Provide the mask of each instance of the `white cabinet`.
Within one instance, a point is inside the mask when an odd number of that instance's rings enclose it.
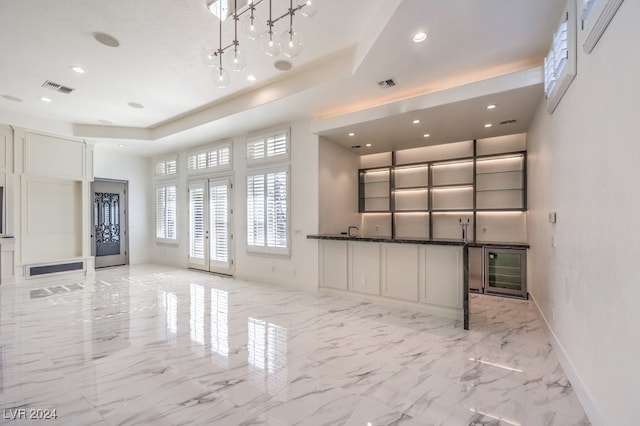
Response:
[[[348,261],[350,277],[349,284],[349,289],[353,291],[373,295],[380,295],[380,244],[369,242],[356,242],[350,241],[348,246],[349,248],[349,261]]]
[[[320,242],[320,286],[323,287],[344,290],[348,290],[348,274],[347,261],[348,263],[347,241],[338,241],[326,240]]]
[[[319,282],[321,288],[359,293],[369,300],[390,301],[436,315],[461,320],[463,315],[462,305],[463,285],[463,246],[430,245],[403,243],[384,243],[372,241],[332,240],[321,240],[319,250]]]
[[[425,247],[424,278],[422,302],[435,305],[452,308],[462,308],[463,274],[463,249],[459,246],[446,246],[430,245]]]
[[[382,244],[382,295],[387,297],[416,302],[418,301],[419,278],[419,250],[417,245],[409,244]]]

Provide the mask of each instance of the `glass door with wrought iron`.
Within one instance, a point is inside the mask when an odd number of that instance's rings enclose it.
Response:
[[[92,184],[93,202],[92,227],[93,250],[95,257],[95,267],[102,267],[128,264],[126,233],[127,226],[126,215],[127,202],[126,197],[127,182],[102,180],[97,180]]]
[[[232,211],[231,204],[231,196],[232,186],[229,178],[217,179],[193,181],[189,183],[189,267],[224,274],[233,274],[231,220]]]

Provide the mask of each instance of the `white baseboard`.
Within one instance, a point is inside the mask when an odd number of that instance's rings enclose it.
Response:
[[[267,277],[263,275],[242,273],[235,272],[234,277],[240,279],[253,282],[270,284],[290,289],[311,292],[317,292],[317,287],[310,282],[293,280],[288,279],[275,276],[273,277]]]
[[[563,346],[556,336],[532,293],[530,293],[530,298],[534,303],[540,323],[550,342],[554,351],[556,354],[562,367],[570,382],[591,423],[595,426],[604,425],[608,425],[607,421],[580,377]]]

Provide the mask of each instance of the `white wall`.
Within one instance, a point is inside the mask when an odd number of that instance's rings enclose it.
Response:
[[[579,39],[578,74],[553,115],[547,114],[544,104],[540,106],[529,132],[529,209],[528,224],[531,249],[532,281],[529,288],[554,334],[563,364],[593,424],[627,425],[637,424],[637,404],[640,393],[640,307],[640,287],[637,263],[640,258],[640,198],[638,194],[640,179],[640,144],[638,140],[638,116],[640,56],[637,52],[640,30],[637,19],[640,15],[640,1],[625,1],[591,54],[585,56]],[[549,223],[547,214],[552,211],[557,211],[557,224]],[[557,247],[552,247],[552,238],[556,239]]]
[[[358,172],[360,160],[358,155],[324,138],[320,138],[319,151],[319,232],[323,234],[336,234],[347,231],[348,226],[354,225],[359,226],[360,219],[358,211]]]
[[[233,197],[234,212],[233,219],[235,277],[281,285],[297,289],[316,290],[318,283],[318,240],[308,240],[305,235],[318,233],[318,137],[311,133],[308,120],[281,126],[291,128],[290,189],[290,236],[291,256],[248,253],[246,249],[246,178],[247,168],[245,156],[245,147],[246,135],[238,135],[233,138],[233,171],[228,173],[234,182]],[[178,167],[181,173],[178,182],[178,199],[183,201],[178,204],[178,245],[152,243],[152,257],[155,262],[183,267],[187,267],[188,241],[188,220],[187,189],[188,181],[186,159],[188,151],[179,152]],[[259,135],[261,129],[255,129]],[[154,204],[152,199],[150,205]]]
[[[154,205],[153,190],[151,183],[151,159],[128,154],[125,149],[116,148],[112,146],[97,144],[94,148],[94,178],[125,180],[129,182],[128,202],[129,248],[129,262],[132,264],[148,262],[151,258],[151,250],[154,233],[155,216],[152,207]]]

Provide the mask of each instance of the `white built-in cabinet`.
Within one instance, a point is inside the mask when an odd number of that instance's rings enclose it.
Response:
[[[372,295],[380,295],[380,244],[376,243],[362,242],[349,242],[348,249],[349,290],[356,292]]]
[[[437,315],[458,319],[462,318],[463,269],[462,246],[431,245],[344,240],[320,240],[319,247],[320,287],[376,297],[382,301],[386,300],[410,304]]]
[[[347,258],[348,254],[346,241],[334,241],[328,240],[322,242],[319,247],[320,281],[323,287],[344,290],[348,290],[348,271]]]

